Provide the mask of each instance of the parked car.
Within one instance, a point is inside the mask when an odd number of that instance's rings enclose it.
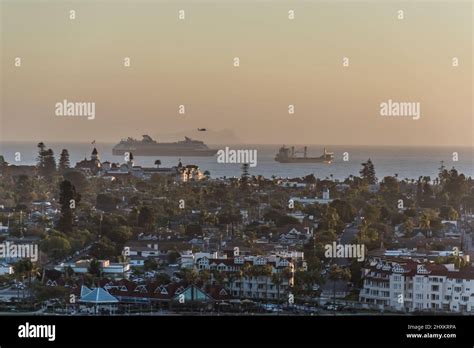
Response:
[[[337,311],[339,311],[343,309],[343,308],[344,307],[336,303],[332,302],[328,302],[328,304],[327,302],[323,308],[326,310]]]

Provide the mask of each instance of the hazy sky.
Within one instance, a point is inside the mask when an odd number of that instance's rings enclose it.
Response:
[[[383,145],[448,145],[473,146],[472,1],[462,1],[200,1],[48,1],[0,0],[2,6],[1,89],[1,137],[7,141],[116,141],[128,136],[175,134],[185,133],[206,141],[206,133],[196,133],[198,126],[215,132],[226,130],[245,143]],[[379,104],[388,100],[420,103],[421,116],[418,121],[407,117],[381,117]],[[96,113],[94,121],[83,117],[59,117],[55,115],[55,104],[64,100],[95,103]],[[131,68],[123,67],[124,57],[131,57]],[[185,21],[177,19],[179,9],[185,9]],[[233,67],[233,57],[240,57],[240,68]],[[76,20],[69,20],[69,10],[76,10]],[[459,67],[452,67],[452,57],[459,57]],[[288,104],[295,105],[295,114],[288,115]],[[15,57],[21,57],[21,68],[14,67]],[[349,67],[342,67],[343,57],[349,57]],[[185,104],[186,114],[180,115],[177,108]],[[295,10],[295,20],[289,20],[287,12]],[[399,9],[404,10],[404,20],[397,19]]]

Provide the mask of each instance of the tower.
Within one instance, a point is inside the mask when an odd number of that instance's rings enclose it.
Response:
[[[99,157],[97,149],[96,150],[95,146],[91,154],[91,159],[94,160],[99,160]]]
[[[130,151],[129,156],[127,163],[127,165],[130,167],[128,168],[132,168],[134,165],[134,157],[132,153]]]

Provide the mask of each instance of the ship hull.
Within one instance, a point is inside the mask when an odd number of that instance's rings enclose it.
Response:
[[[114,155],[124,155],[127,153],[131,153],[135,156],[159,156],[182,157],[207,157],[214,156],[217,152],[217,150],[210,149],[208,150],[201,150],[179,149],[168,149],[146,148],[142,149],[138,148],[120,149],[117,149],[113,148],[112,153]]]
[[[275,158],[275,162],[276,161],[280,163],[291,163],[289,164],[296,163],[308,163],[306,164],[314,163],[318,163],[331,164],[333,160],[329,160],[317,158],[295,158],[279,159]]]

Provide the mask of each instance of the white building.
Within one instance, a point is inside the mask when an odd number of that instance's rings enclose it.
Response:
[[[192,250],[187,250],[180,253],[180,261],[179,263],[181,268],[193,268],[196,260],[205,257],[209,259],[221,257],[222,258],[226,258],[226,256],[224,255],[218,256],[218,252],[209,253],[203,252],[193,253]]]
[[[304,197],[292,197],[289,199],[296,203],[297,202],[303,205],[304,206],[315,204],[320,204],[325,205],[330,203],[334,200],[330,198],[330,193],[328,188],[324,189],[322,194],[322,198],[318,198],[316,197],[312,198]]]
[[[14,270],[13,266],[5,263],[0,263],[0,276],[7,275],[9,275],[14,274]]]
[[[108,260],[98,260],[99,264],[99,268],[102,275],[114,277],[119,278],[125,278],[126,273],[130,272],[130,264],[127,262],[116,263],[112,263]],[[61,263],[53,268],[56,270],[63,272],[70,267],[75,273],[87,273],[91,264],[91,260],[80,260],[80,261],[69,263]]]
[[[206,270],[223,272],[225,278],[232,296],[237,297],[246,298],[276,300],[288,298],[288,294],[294,284],[294,279],[295,265],[293,260],[274,255],[266,256],[242,256],[236,255],[232,258],[222,258],[214,259],[206,257],[198,258],[195,265],[198,271]],[[265,274],[265,270],[270,271]],[[275,282],[276,278],[280,281]]]
[[[474,267],[470,266],[456,271],[452,265],[439,265],[429,262],[420,263],[412,259],[393,259],[383,258],[371,260],[368,266],[363,269],[364,284],[359,296],[359,302],[373,304],[400,310],[415,311],[438,311],[467,312],[474,313]]]

